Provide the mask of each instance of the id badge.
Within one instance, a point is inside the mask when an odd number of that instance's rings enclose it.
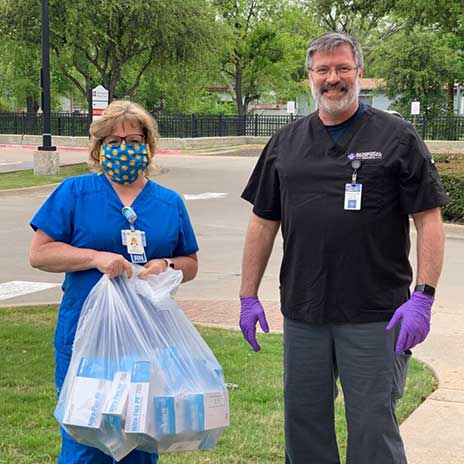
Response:
[[[146,243],[145,232],[138,230],[121,230],[122,243],[127,247],[127,251],[130,256],[132,263],[138,264],[142,264],[147,262],[145,250]]]
[[[350,183],[345,185],[344,210],[361,210],[362,188],[362,184],[357,184]]]

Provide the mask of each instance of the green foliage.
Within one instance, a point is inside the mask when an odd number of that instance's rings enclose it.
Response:
[[[444,220],[453,222],[464,223],[464,177],[460,177],[449,175],[443,175],[441,178],[445,189],[449,197],[449,203],[442,208],[442,212]]]
[[[421,101],[421,112],[428,116],[436,115],[446,111],[447,96],[444,87],[447,82],[454,82],[454,78],[460,71],[459,53],[450,48],[447,36],[415,28],[398,34],[393,37],[379,49],[376,61],[377,75],[385,80],[385,85],[383,89],[389,98],[396,99],[395,108],[403,114],[409,114],[411,101],[416,100]]]
[[[435,154],[434,152],[433,156],[444,187],[449,197],[449,203],[442,208],[443,218],[447,221],[460,223],[464,224],[464,154]]]
[[[196,63],[184,63],[181,67],[174,65],[167,65],[158,70],[154,68],[149,69],[138,90],[134,95],[134,100],[138,101],[151,110],[160,111],[172,114],[234,114],[236,108],[228,102],[221,102],[217,95],[211,95],[207,89],[212,81],[216,80],[217,60],[213,55],[209,59]]]
[[[10,110],[20,109],[26,107],[28,98],[36,102],[40,102],[40,49],[34,46],[30,47],[19,44],[14,44],[13,40],[5,40],[0,47],[0,94],[3,95],[5,106]]]
[[[304,65],[304,56],[307,43],[308,31],[314,31],[312,19],[304,13],[301,5],[288,2],[279,2],[275,0],[240,0],[236,2],[225,0],[216,0],[212,2],[216,7],[227,40],[222,53],[222,81],[229,88],[236,105],[238,114],[246,114],[251,104],[269,95],[278,97],[291,95],[296,99],[298,84],[305,78]],[[304,27],[296,27],[302,25],[305,20]]]
[[[371,64],[376,55],[377,47],[404,27],[404,20],[399,20],[395,16],[395,5],[397,0],[378,0],[374,2],[367,0],[304,0],[303,2],[308,12],[315,20],[320,29],[324,32],[335,31],[344,32],[352,35],[358,39],[362,46],[365,65],[365,76],[377,77],[371,74]]]
[[[407,27],[422,26],[429,27],[435,31],[450,32],[462,36],[464,32],[464,13],[462,0],[436,0],[432,1],[428,0],[396,0],[396,9],[398,13],[407,20]]]
[[[85,0],[64,1],[60,0],[50,0],[50,46],[61,72],[86,98],[88,89],[100,84],[109,90],[110,98],[131,96],[139,86],[144,73],[151,67],[158,69],[166,64],[190,63],[201,59],[206,59],[219,35],[215,26],[214,18],[205,0],[157,0],[153,1],[141,0],[97,0],[90,4]],[[0,36],[7,36],[21,44],[40,43],[40,4],[32,0],[4,0],[5,12],[0,29]]]
[[[448,97],[447,108],[450,113],[453,109],[453,92],[455,83],[460,82],[464,82],[464,64],[463,60],[464,44],[464,12],[462,0],[437,0],[433,1],[421,0],[397,0],[396,7],[397,14],[406,20],[406,30],[414,29],[424,31],[430,31],[443,36],[443,40],[447,42],[448,49],[451,50],[451,54],[443,54],[444,63],[453,59],[454,70],[447,80],[442,83],[448,87]],[[447,53],[447,49],[443,51]]]

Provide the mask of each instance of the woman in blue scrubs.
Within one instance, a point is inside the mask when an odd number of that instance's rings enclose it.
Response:
[[[179,194],[150,180],[150,163],[155,152],[158,138],[157,126],[150,114],[137,104],[127,101],[114,101],[106,109],[101,117],[91,124],[90,161],[96,173],[65,179],[49,197],[32,219],[31,226],[35,231],[30,250],[30,262],[32,266],[50,272],[66,272],[55,335],[55,382],[59,394],[69,365],[76,328],[83,303],[90,291],[104,273],[111,278],[125,273],[132,278],[131,262],[142,264],[146,267],[139,277],[162,272],[169,266],[183,272],[183,281],[193,280],[197,272],[197,257],[198,245],[186,209]],[[97,449],[77,443],[62,429],[62,446],[58,464],[112,464],[114,460]],[[156,464],[158,455],[135,450],[119,462],[126,464]],[[138,246],[132,248],[128,245],[136,242]]]

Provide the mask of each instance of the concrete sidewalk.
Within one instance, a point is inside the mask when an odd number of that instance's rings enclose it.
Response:
[[[409,464],[464,464],[464,313],[441,306],[438,299],[435,305],[432,318],[432,331],[425,342],[414,349],[414,356],[432,367],[439,381],[439,388],[421,404],[401,426],[402,435],[405,443]],[[191,320],[196,323],[218,327],[238,329],[239,307],[238,301],[222,300],[215,301],[207,300],[183,300],[179,299],[179,303]],[[262,301],[271,331],[282,331],[282,318],[278,301]],[[265,349],[265,337],[261,343]]]

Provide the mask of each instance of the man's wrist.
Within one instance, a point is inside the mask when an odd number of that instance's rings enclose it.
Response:
[[[426,284],[417,284],[414,289],[414,292],[420,292],[431,297],[434,297],[435,295],[435,289],[433,286]]]
[[[250,300],[248,299],[256,300],[258,299],[257,295],[252,295],[253,294],[249,295],[240,295],[239,297],[241,301]]]

